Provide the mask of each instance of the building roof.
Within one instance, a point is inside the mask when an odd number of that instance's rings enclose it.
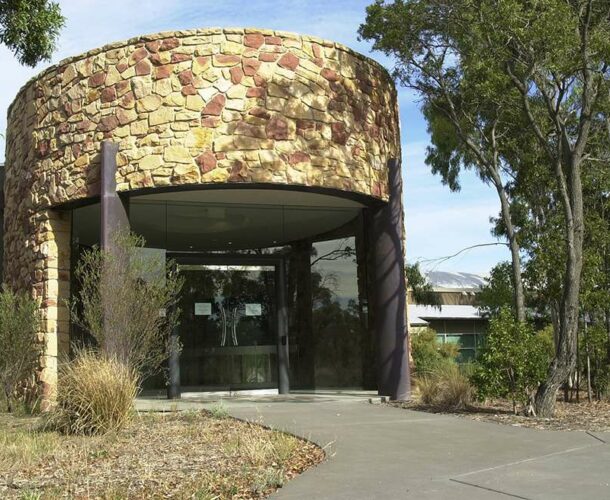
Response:
[[[431,284],[435,291],[478,291],[480,287],[486,284],[486,280],[485,276],[472,273],[459,272],[435,271],[431,271],[426,274],[427,281]]]
[[[480,320],[484,319],[480,313],[479,308],[471,305],[443,305],[439,307],[410,304],[408,306],[409,323],[412,325],[426,325],[431,320],[457,319],[464,320]]]

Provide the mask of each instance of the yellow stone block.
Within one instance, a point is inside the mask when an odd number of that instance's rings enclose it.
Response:
[[[161,108],[157,110],[150,113],[149,118],[149,122],[151,126],[168,123],[174,120],[174,111],[170,108]]]
[[[212,144],[213,136],[213,131],[210,129],[199,127],[190,130],[187,136],[186,141],[186,146],[194,148],[204,148],[209,146]]]
[[[172,145],[174,146],[167,146],[164,151],[164,158],[166,162],[184,163],[189,164],[193,162],[193,158],[188,149],[182,146]]]

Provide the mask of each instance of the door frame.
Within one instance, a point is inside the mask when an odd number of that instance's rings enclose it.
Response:
[[[289,367],[288,322],[286,268],[286,258],[282,255],[254,255],[230,253],[216,254],[193,252],[166,252],[166,259],[172,260],[178,265],[216,265],[273,266],[275,270],[276,334],[276,338],[278,361],[278,394],[288,394],[290,390]],[[172,399],[180,397],[179,357],[170,355],[168,397]],[[177,329],[171,334],[177,338],[178,334]]]

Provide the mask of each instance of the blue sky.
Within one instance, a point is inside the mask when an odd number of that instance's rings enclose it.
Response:
[[[298,32],[338,41],[377,60],[390,69],[393,63],[379,53],[371,52],[371,44],[357,40],[357,30],[365,16],[365,8],[373,0],[286,0],[282,1],[258,0],[240,1],[230,0],[59,0],[66,21],[53,62],[104,44],[142,34],[166,30],[208,27],[259,27]],[[471,174],[463,175],[461,193],[452,193],[432,174],[424,163],[425,150],[429,140],[424,119],[420,111],[416,96],[405,88],[398,88],[401,117],[407,239],[407,258],[411,262],[451,255],[468,246],[496,241],[490,234],[489,218],[497,213],[498,202],[494,191]],[[48,64],[32,69],[19,66],[9,51],[0,46],[0,133],[6,129],[6,110],[17,91],[28,80]],[[438,270],[486,273],[498,261],[508,259],[509,255],[504,246],[492,246],[472,250],[439,265],[427,263],[424,267],[434,266]],[[4,142],[0,137],[0,162],[4,157]]]

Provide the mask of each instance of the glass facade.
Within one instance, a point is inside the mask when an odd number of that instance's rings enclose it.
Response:
[[[184,390],[216,390],[271,389],[278,387],[278,301],[277,266],[282,266],[286,276],[284,294],[288,315],[287,336],[289,359],[290,386],[294,389],[363,388],[366,370],[375,370],[365,347],[369,343],[366,310],[366,286],[362,281],[365,264],[362,231],[362,206],[355,203],[328,207],[315,198],[315,203],[227,203],[182,199],[175,192],[171,199],[146,199],[132,198],[129,202],[130,230],[143,237],[147,249],[157,249],[176,262],[185,282],[181,293],[179,335],[183,347],[180,357],[180,383]],[[73,210],[73,254],[77,260],[79,252],[99,242],[99,204]],[[273,259],[268,265],[250,265],[247,259],[255,256]],[[161,390],[166,382],[157,377],[148,381],[147,387]]]

